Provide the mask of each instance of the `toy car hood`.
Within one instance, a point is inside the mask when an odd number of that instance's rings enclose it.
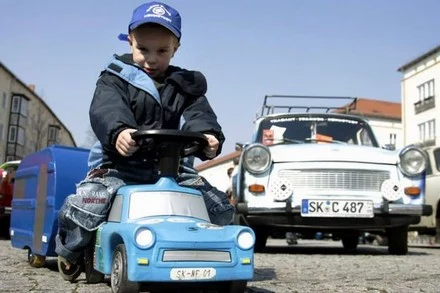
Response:
[[[154,217],[146,219],[139,219],[133,222],[139,227],[135,229],[148,228],[155,234],[157,240],[162,241],[187,241],[190,239],[194,239],[194,241],[232,241],[241,232],[250,229],[243,226],[227,225],[229,226],[219,226],[205,221],[189,217],[172,216],[168,217]]]

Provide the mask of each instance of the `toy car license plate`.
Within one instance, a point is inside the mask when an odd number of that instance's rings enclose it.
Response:
[[[307,199],[303,199],[301,206],[301,216],[306,217],[337,217],[370,218],[374,217],[373,210],[373,202],[366,200],[323,200]]]
[[[170,272],[170,279],[173,280],[203,280],[212,279],[215,277],[216,273],[216,269],[214,268],[173,268]]]

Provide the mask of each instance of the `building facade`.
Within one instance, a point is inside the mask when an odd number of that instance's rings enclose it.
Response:
[[[360,116],[368,121],[380,145],[385,147],[394,148],[402,148],[404,145],[402,121],[401,108],[401,103],[388,101],[364,98],[356,98],[354,104],[349,109],[348,113],[352,115]]]
[[[48,146],[55,144],[71,146],[76,146],[73,136],[67,128],[44,101],[44,100],[35,93],[35,86],[31,85],[27,85],[15,76],[4,64],[0,62],[0,162],[15,160],[20,160],[27,155]]]
[[[397,70],[403,74],[401,83],[402,119],[404,130],[404,144],[418,144],[426,146],[440,145],[439,134],[439,126],[440,109],[437,105],[436,99],[440,94],[438,87],[440,80],[440,46],[438,46],[405,64]]]

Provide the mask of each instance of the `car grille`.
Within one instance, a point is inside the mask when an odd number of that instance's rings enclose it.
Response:
[[[311,170],[280,170],[277,177],[282,180],[277,180],[278,184],[277,185],[284,181],[288,181],[289,185],[294,188],[323,189],[361,190],[366,191],[380,191],[381,186],[384,181],[390,178],[389,171],[366,170],[316,169]]]
[[[189,261],[187,262],[195,261],[218,262],[231,262],[231,257],[230,252],[226,251],[217,251],[195,250],[166,250],[164,252],[162,262],[170,262]]]

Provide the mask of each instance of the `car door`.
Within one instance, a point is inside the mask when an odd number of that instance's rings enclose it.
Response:
[[[429,157],[430,169],[429,167],[426,173],[426,183],[425,187],[426,195],[426,204],[433,206],[433,215],[426,217],[422,217],[421,221],[419,225],[430,228],[435,228],[437,207],[440,197],[440,148],[433,148],[428,150],[427,150]]]

